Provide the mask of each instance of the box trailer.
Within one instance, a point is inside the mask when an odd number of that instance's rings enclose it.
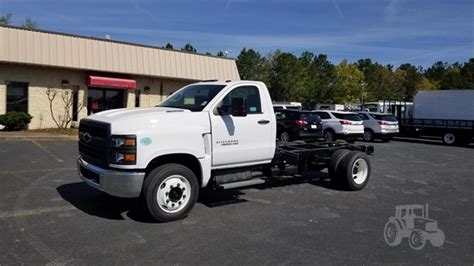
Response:
[[[428,135],[429,136],[440,136],[445,144],[450,145],[469,145],[472,141],[474,129],[474,90],[443,90],[439,91],[421,91],[414,97],[413,113],[400,119],[400,129],[402,134],[410,136]]]

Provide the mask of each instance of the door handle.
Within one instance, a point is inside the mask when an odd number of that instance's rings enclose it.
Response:
[[[268,120],[260,120],[259,119],[258,124],[264,125],[270,123],[270,121]]]

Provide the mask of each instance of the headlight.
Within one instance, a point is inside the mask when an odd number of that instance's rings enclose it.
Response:
[[[115,152],[115,157],[113,163],[124,164],[135,164],[136,160],[136,153],[134,152]]]
[[[114,164],[118,164],[131,165],[136,164],[136,135],[112,135],[112,148],[110,156],[110,163]]]
[[[115,135],[113,136],[112,137],[112,143],[113,147],[117,148],[126,147],[136,147],[136,136],[132,135],[128,135],[124,136]]]

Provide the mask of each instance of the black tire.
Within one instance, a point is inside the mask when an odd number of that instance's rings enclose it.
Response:
[[[447,132],[443,134],[442,139],[443,143],[446,145],[452,146],[456,144],[459,140],[457,134],[456,134],[453,132]]]
[[[364,141],[369,142],[373,142],[374,140],[374,134],[372,130],[368,129],[367,129],[363,131],[365,132],[364,133],[363,137]]]
[[[343,159],[350,151],[351,150],[343,149],[338,149],[340,150],[336,150],[331,157],[328,168],[328,173],[329,177],[333,183],[337,184],[337,169],[340,163]]]
[[[280,141],[285,142],[291,142],[292,139],[290,133],[286,132],[288,131],[283,131],[280,135]]]
[[[352,151],[346,155],[339,164],[337,168],[337,174],[336,174],[339,186],[342,188],[353,191],[361,190],[366,186],[370,178],[371,168],[370,161],[367,155],[361,152],[356,151]],[[357,169],[357,173],[353,172]]]
[[[333,130],[329,129],[324,132],[324,138],[326,142],[331,142],[336,140],[336,136]]]
[[[147,208],[152,217],[161,222],[166,222],[173,221],[185,218],[194,206],[198,198],[199,190],[199,185],[195,174],[188,168],[182,165],[170,163],[158,167],[150,172],[145,179],[143,186],[143,196],[146,202]],[[183,208],[176,212],[168,212],[163,209],[158,202],[158,189],[166,189],[166,185],[161,187],[163,181],[172,176],[180,176],[188,181],[191,189],[186,195],[184,188],[180,197],[188,195],[189,198]]]

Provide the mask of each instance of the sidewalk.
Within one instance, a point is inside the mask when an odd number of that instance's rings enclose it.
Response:
[[[51,140],[55,139],[68,140],[78,140],[78,136],[76,135],[72,135],[57,133],[41,132],[19,131],[13,131],[9,132],[5,131],[0,131],[0,140],[39,140]]]

